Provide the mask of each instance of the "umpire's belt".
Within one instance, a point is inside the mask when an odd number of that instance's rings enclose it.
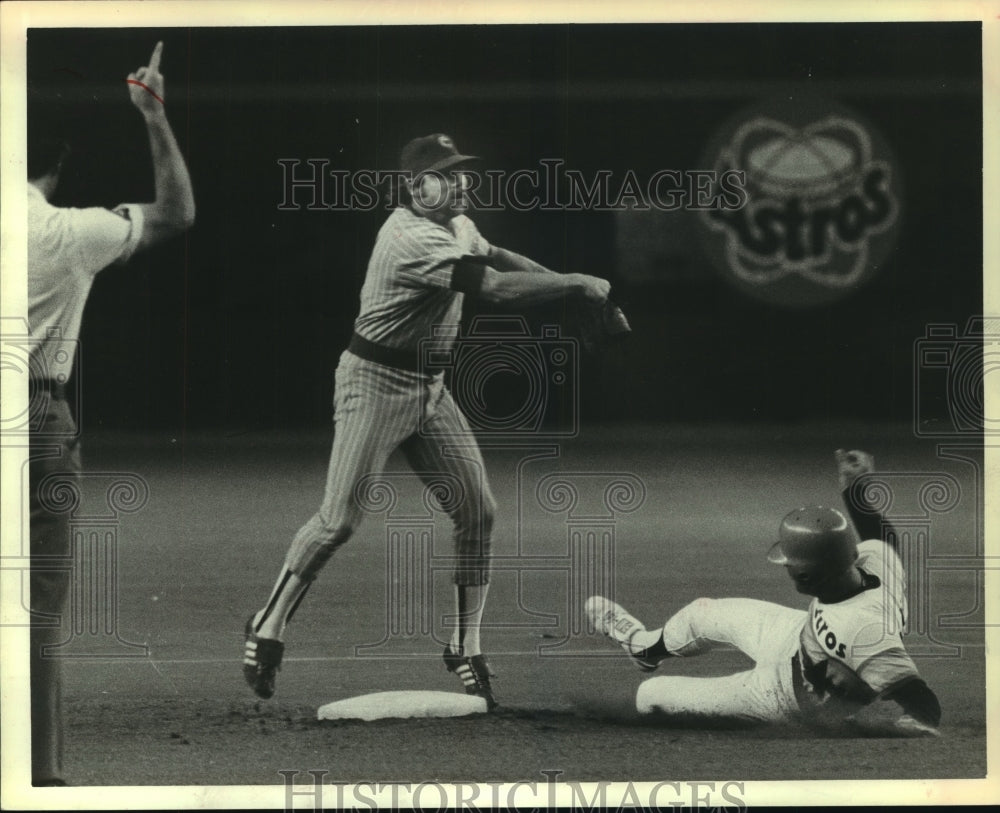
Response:
[[[443,371],[443,367],[436,367],[428,365],[421,365],[418,352],[410,350],[390,347],[369,340],[354,332],[347,350],[362,359],[383,365],[412,372],[434,375]]]
[[[54,398],[58,400],[65,400],[66,394],[66,387],[64,383],[52,379],[44,378],[31,378],[29,382],[29,397],[42,392],[47,392]]]

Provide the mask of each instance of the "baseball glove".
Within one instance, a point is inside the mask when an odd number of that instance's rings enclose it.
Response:
[[[585,351],[589,353],[597,352],[624,339],[631,333],[631,328],[625,315],[621,308],[611,300],[607,300],[603,305],[595,305],[587,302],[579,301],[573,303],[573,309],[570,315],[575,333]]]

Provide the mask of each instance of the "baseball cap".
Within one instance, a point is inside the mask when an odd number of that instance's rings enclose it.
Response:
[[[400,159],[400,168],[414,177],[422,173],[433,171],[439,171],[464,163],[480,160],[478,156],[460,154],[451,137],[442,133],[436,133],[411,140],[402,149]]]

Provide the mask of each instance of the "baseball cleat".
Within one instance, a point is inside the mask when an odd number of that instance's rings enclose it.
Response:
[[[243,668],[244,679],[259,697],[266,699],[272,697],[275,691],[276,673],[280,668],[285,643],[275,639],[258,638],[254,629],[254,615],[247,620]]]
[[[484,655],[466,656],[454,653],[448,644],[444,649],[443,658],[447,671],[456,673],[462,680],[467,694],[481,697],[486,700],[488,711],[493,710],[498,704],[493,695],[490,681],[491,671]]]
[[[632,663],[641,671],[650,672],[657,670],[660,660],[644,656],[644,650],[633,648],[632,641],[637,633],[646,631],[644,625],[616,603],[601,596],[591,596],[585,604],[585,611],[590,621],[596,630],[615,641],[624,649]]]

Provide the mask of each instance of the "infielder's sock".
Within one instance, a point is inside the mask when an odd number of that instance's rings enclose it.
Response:
[[[481,655],[480,627],[489,585],[483,585],[456,585],[456,604],[458,617],[456,629],[453,634],[451,641],[451,650],[469,657]]]
[[[285,569],[279,577],[265,608],[254,617],[254,630],[260,638],[281,640],[285,627],[304,596],[311,582],[303,579],[290,570]]]

